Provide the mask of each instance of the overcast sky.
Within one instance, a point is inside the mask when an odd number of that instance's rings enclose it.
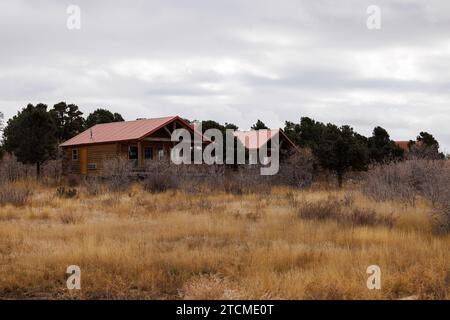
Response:
[[[450,152],[450,1],[374,0],[247,1],[243,0],[117,1],[0,1],[0,109],[8,119],[28,103],[44,102],[50,106],[62,100],[77,104],[86,115],[98,107],[105,107],[120,113],[128,120],[177,114],[185,118],[235,123],[242,129],[246,129],[259,118],[271,127],[282,127],[285,120],[298,121],[304,115],[321,121],[352,125],[359,132],[368,135],[376,124],[386,128],[395,140],[411,140],[423,129],[437,136],[444,151]],[[368,5],[378,5],[381,10],[381,30],[369,30],[366,25]],[[66,25],[69,16],[66,11],[71,3],[81,8],[81,30],[69,30]]]

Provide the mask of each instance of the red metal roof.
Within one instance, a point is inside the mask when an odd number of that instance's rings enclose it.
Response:
[[[296,147],[294,143],[287,137],[283,130],[279,129],[278,130],[274,129],[263,129],[261,130],[239,131],[235,131],[234,134],[244,146],[248,149],[259,149],[262,147],[278,133],[280,133],[280,139],[284,139],[290,144],[294,147]]]
[[[74,137],[64,142],[59,146],[64,147],[78,145],[114,142],[140,139],[156,131],[175,120],[177,120],[185,126],[192,129],[191,125],[183,119],[178,116],[173,116],[169,117],[156,118],[148,119],[144,119],[132,121],[113,122],[113,123],[98,124],[88,129]]]
[[[396,145],[400,147],[400,148],[404,150],[404,152],[408,152],[410,151],[409,148],[408,143],[409,145],[409,141],[394,141]]]

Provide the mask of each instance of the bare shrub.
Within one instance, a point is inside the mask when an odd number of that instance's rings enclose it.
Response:
[[[67,188],[63,186],[59,186],[61,187],[58,187],[56,193],[58,197],[63,198],[73,198],[77,196],[77,189],[75,188]]]
[[[97,196],[103,194],[105,191],[105,187],[103,183],[101,182],[99,178],[95,177],[87,179],[85,179],[83,184],[85,192],[89,195],[93,196]]]
[[[159,193],[164,192],[172,188],[174,188],[175,185],[173,179],[174,178],[169,175],[165,174],[161,174],[155,173],[157,174],[152,174],[145,178],[143,182],[143,187],[145,191],[152,193]]]
[[[436,160],[416,160],[388,164],[374,167],[368,174],[363,187],[365,194],[378,200],[387,200],[400,199],[408,201],[415,198],[416,195],[420,195],[430,200],[434,204],[443,200],[450,194],[450,167],[446,161]]]
[[[35,177],[35,170],[34,166],[24,164],[18,161],[14,155],[7,153],[0,160],[0,183],[4,183],[17,181],[22,180],[29,178]],[[41,177],[41,181],[47,182],[52,181],[52,183],[61,181],[61,160],[47,160],[42,166]]]
[[[412,177],[412,185],[418,193],[431,201],[433,205],[444,202],[445,200],[450,198],[450,170],[449,163],[445,161],[435,160],[415,160],[413,161],[409,161],[410,169]]]
[[[394,163],[373,167],[368,173],[363,185],[363,192],[368,196],[379,201],[384,201],[398,199],[413,204],[415,203],[416,193],[413,184],[413,179],[410,165],[406,162],[402,162],[400,163]]]
[[[434,216],[436,219],[438,232],[441,233],[446,233],[444,234],[450,233],[450,194],[447,198],[443,199],[440,200],[435,206],[434,212]]]
[[[58,159],[54,160],[49,160],[44,163],[42,167],[42,177],[48,178],[56,182],[60,182],[61,181],[62,173],[62,161],[61,159]]]
[[[408,148],[410,152],[406,154],[406,157],[411,160],[438,160],[443,158],[444,156],[443,154],[438,151],[439,147],[435,145],[434,146],[430,146],[424,143],[417,142],[415,143]]]
[[[75,187],[80,185],[81,181],[82,180],[80,176],[75,174],[72,174],[68,175],[66,179],[65,179],[68,186],[71,187]]]
[[[300,218],[312,220],[334,220],[340,223],[352,225],[371,226],[381,225],[389,227],[393,227],[396,220],[393,215],[381,215],[372,209],[364,208],[366,209],[354,208],[344,208],[341,206],[341,202],[336,199],[329,198],[328,200],[317,202],[306,202],[297,209],[297,213]]]
[[[272,185],[274,182],[274,176],[266,176],[260,175],[259,168],[258,166],[244,166],[235,171],[230,171],[213,181],[211,187],[221,191],[235,195],[250,194],[250,193],[266,195],[270,194]]]
[[[310,149],[303,148],[296,151],[280,164],[280,169],[278,175],[277,173],[278,182],[293,186],[300,188],[303,188],[311,186],[313,179],[313,175],[315,159]]]
[[[321,220],[329,219],[334,218],[338,218],[342,214],[340,208],[339,204],[336,200],[332,200],[328,199],[329,200],[318,202],[306,202],[301,205],[298,209],[297,213],[299,217],[304,219]]]
[[[185,283],[179,293],[180,297],[185,300],[226,300],[239,299],[240,297],[239,293],[235,290],[230,288],[229,282],[222,278],[216,275],[203,275],[194,277]]]
[[[64,224],[75,224],[80,223],[84,221],[84,216],[80,215],[81,214],[76,214],[72,212],[63,212],[59,217],[60,222]]]
[[[395,223],[396,219],[392,214],[388,215],[381,215],[372,209],[364,209],[354,208],[343,215],[342,221],[350,223],[356,225],[369,225],[367,226],[383,225],[389,227],[393,227]]]
[[[31,189],[27,185],[11,184],[5,184],[0,187],[0,205],[7,204],[11,204],[15,206],[20,206],[25,205],[28,199],[31,194]]]
[[[148,192],[153,193],[157,193],[164,192],[170,189],[174,189],[178,186],[175,179],[181,180],[182,178],[181,172],[178,172],[180,168],[177,166],[171,166],[169,162],[161,161],[153,161],[146,163],[145,169],[148,173],[145,177],[142,184],[144,189]]]
[[[0,183],[4,183],[17,181],[25,178],[34,176],[34,172],[35,172],[34,168],[28,165],[25,165],[17,161],[17,159],[14,155],[10,154],[5,154],[0,161]]]
[[[226,179],[222,179],[220,187],[221,187],[224,192],[236,195],[241,195],[249,189],[245,188],[244,184],[244,180],[238,177],[230,178],[232,177],[227,177]]]
[[[107,159],[103,161],[105,175],[107,176],[107,183],[109,190],[114,192],[126,190],[129,186],[131,182],[130,178],[132,173],[133,165],[129,160],[122,156],[118,156]]]
[[[313,171],[314,157],[309,149],[301,149],[286,158],[282,160],[280,164],[280,168],[278,173],[274,175],[261,175],[261,165],[242,165],[237,167],[226,167],[223,173],[216,175],[209,183],[211,188],[235,195],[239,195],[251,193],[269,195],[271,191],[271,187],[275,185],[288,185],[303,188],[310,186],[313,180]]]
[[[433,160],[416,159],[398,163],[394,163],[378,166],[370,170],[363,186],[363,190],[366,195],[377,200],[390,200],[399,199],[414,205],[414,200],[418,195],[427,199],[432,203],[435,210],[440,230],[450,230],[450,166],[448,161],[442,160]]]

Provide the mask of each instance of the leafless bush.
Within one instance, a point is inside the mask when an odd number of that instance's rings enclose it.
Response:
[[[216,182],[215,187],[228,193],[237,194],[250,193],[269,194],[272,185],[288,185],[303,188],[310,186],[313,180],[313,171],[314,157],[309,149],[301,149],[280,162],[279,172],[274,175],[261,175],[261,165],[242,165],[235,169],[228,168],[222,176],[214,182]]]
[[[154,193],[164,192],[168,190],[177,188],[178,184],[183,178],[183,172],[181,172],[181,168],[178,166],[172,165],[167,161],[150,161],[145,164],[145,170],[147,173],[142,183],[144,190],[149,192]]]
[[[439,204],[436,209],[435,214],[437,221],[438,231],[445,234],[450,233],[450,203],[445,203],[447,204]]]
[[[76,214],[72,212],[63,212],[59,217],[60,222],[64,224],[75,224],[80,223],[84,221],[84,216],[80,215],[81,214]]]
[[[330,200],[325,201],[317,202],[305,202],[298,208],[297,212],[299,217],[305,219],[323,220],[328,219],[339,216],[341,212],[338,202]]]
[[[31,194],[31,189],[26,185],[21,185],[9,183],[10,184],[2,184],[0,188],[0,205],[7,204],[11,204],[15,206],[21,206],[26,204],[28,198]]]
[[[440,203],[450,197],[450,167],[448,161],[436,160],[410,160],[408,161],[378,166],[369,171],[363,187],[364,192],[369,196],[379,200],[388,200],[397,199],[410,200],[415,198],[415,196],[420,195],[428,199],[434,204]]]
[[[62,175],[62,162],[61,158],[56,160],[50,160],[46,161],[42,167],[42,177],[49,178],[53,180],[55,182],[60,182]]]
[[[278,182],[284,183],[293,186],[301,188],[309,187],[312,183],[313,179],[313,175],[314,165],[315,159],[310,149],[303,148],[298,150],[291,155],[284,161],[280,165],[280,170],[278,174],[277,173]]]
[[[142,184],[145,191],[153,193],[157,193],[164,192],[170,189],[175,188],[175,184],[172,176],[165,174],[154,173],[146,177]]]
[[[240,195],[250,190],[246,187],[244,182],[245,180],[241,177],[237,175],[235,176],[228,176],[225,178],[223,178],[217,185],[218,190],[219,188],[223,190],[224,192],[236,195]]]
[[[104,171],[107,177],[107,183],[109,190],[113,191],[113,192],[126,190],[131,182],[130,178],[132,171],[133,166],[131,162],[124,157],[118,156],[109,159],[105,159],[103,163],[104,167]]]
[[[97,196],[103,194],[105,191],[105,185],[99,178],[95,177],[91,177],[87,179],[85,179],[83,184],[85,192],[89,195],[93,196]]]
[[[343,216],[343,221],[348,222],[355,225],[370,225],[368,226],[383,225],[389,227],[393,227],[395,223],[396,219],[392,214],[386,215],[382,215],[378,213],[372,209],[364,209],[354,208],[346,212]]]
[[[336,199],[326,199],[328,200],[317,202],[306,202],[297,208],[297,213],[300,218],[311,220],[334,220],[340,223],[352,225],[366,225],[370,226],[381,225],[391,227],[395,224],[395,217],[391,215],[382,215],[371,209],[348,208],[344,208],[341,206],[341,202]]]
[[[61,187],[58,187],[56,193],[58,197],[63,198],[73,198],[77,196],[77,189],[75,188],[67,188],[63,186],[59,186]]]
[[[410,169],[412,173],[412,182],[413,186],[417,192],[429,200],[435,205],[439,203],[445,202],[445,200],[450,198],[450,166],[447,161],[433,160],[417,160],[413,161],[409,161]]]
[[[414,205],[417,192],[416,191],[413,184],[413,176],[411,166],[408,162],[401,162],[399,163],[393,163],[374,167],[369,171],[363,184],[363,192],[368,196],[379,201],[383,201],[399,199]]]
[[[414,200],[417,196],[421,196],[429,200],[434,207],[439,224],[441,230],[448,230],[450,233],[450,165],[448,161],[442,160],[432,160],[416,159],[403,162],[378,166],[369,171],[367,178],[363,186],[363,190],[365,194],[377,200],[388,200],[399,199],[414,204]]]
[[[443,154],[439,152],[438,147],[436,146],[429,146],[423,143],[418,142],[420,143],[415,143],[411,146],[410,147],[410,152],[406,154],[407,159],[412,160],[438,160],[443,158]]]
[[[15,156],[10,154],[5,154],[0,161],[0,183],[4,183],[16,181],[30,177],[34,175],[35,171],[31,166],[22,164],[23,163],[18,162]]]
[[[69,187],[75,187],[79,186],[82,180],[80,176],[81,175],[73,174],[69,174],[66,179],[64,179]]]
[[[142,172],[135,172],[134,176],[137,180],[141,180],[144,189],[150,192],[163,192],[169,189],[180,188],[191,193],[203,192],[206,188],[220,192],[224,192],[238,195],[248,193],[269,194],[271,191],[271,186],[275,184],[293,184],[299,187],[304,187],[308,185],[312,182],[312,170],[311,153],[304,149],[302,152],[295,155],[286,166],[285,175],[263,176],[260,171],[261,167],[258,165],[244,165],[234,168],[221,165],[213,166],[198,165],[180,166],[174,165],[167,161],[150,161],[146,162]],[[116,169],[116,161],[113,164],[104,166],[113,168],[105,171],[111,172],[108,179],[117,180],[122,184],[120,177],[122,176],[116,172],[125,172],[132,171],[126,166],[126,170]],[[126,177],[130,177],[127,173]]]
[[[261,175],[260,172],[260,166],[256,165],[244,165],[236,170],[229,170],[223,175],[214,180],[212,184],[212,188],[228,193],[237,195],[254,193],[253,194],[267,195],[271,193],[272,185],[277,184],[277,176]]]
[[[14,155],[7,153],[0,160],[0,183],[5,183],[17,181],[36,177],[36,171],[34,166],[24,164],[18,161]],[[42,165],[41,178],[40,180],[47,185],[51,185],[55,183],[59,183],[61,179],[61,160],[48,160]]]

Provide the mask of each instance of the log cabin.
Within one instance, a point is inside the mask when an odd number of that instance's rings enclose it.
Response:
[[[140,119],[133,121],[128,121],[98,124],[90,128],[61,144],[62,152],[62,174],[100,175],[104,174],[105,168],[105,161],[121,156],[130,161],[135,170],[143,170],[148,162],[153,161],[168,161],[170,158],[170,151],[176,142],[171,141],[171,135],[174,129],[184,128],[193,133],[194,127],[179,116],[146,119]]]

